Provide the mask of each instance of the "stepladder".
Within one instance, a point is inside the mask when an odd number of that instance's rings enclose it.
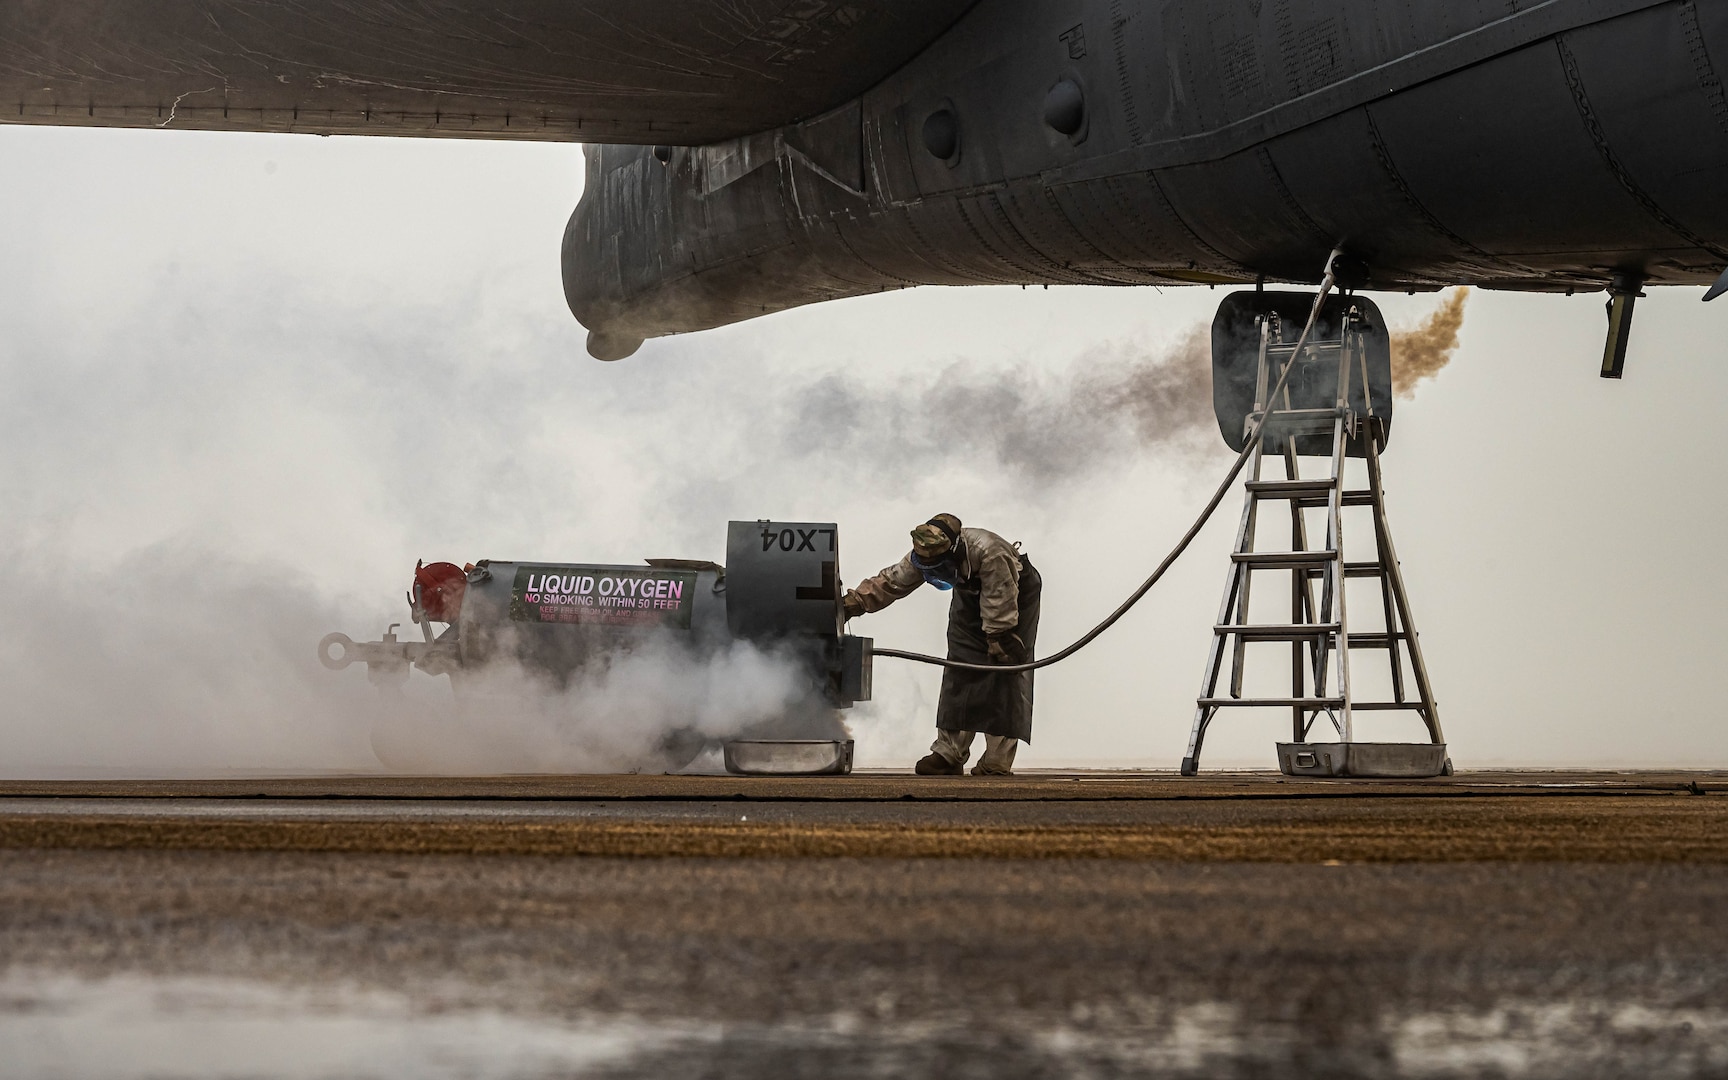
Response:
[[[1181,772],[1196,775],[1208,729],[1226,709],[1288,710],[1291,741],[1276,744],[1280,770],[1293,775],[1419,777],[1451,772],[1434,694],[1387,519],[1380,461],[1390,424],[1385,405],[1377,416],[1368,357],[1374,315],[1344,298],[1331,335],[1302,341],[1274,310],[1258,316],[1259,344],[1253,409],[1243,420],[1249,457],[1242,510]],[[1426,742],[1379,739],[1387,721],[1377,717],[1365,740],[1366,713],[1401,713],[1420,721]],[[1302,475],[1302,459],[1324,459],[1330,470],[1309,478]],[[1380,654],[1385,667],[1352,668],[1357,653]],[[1287,522],[1289,547],[1261,546]],[[1287,646],[1288,682],[1280,686],[1283,665],[1264,662]],[[1263,579],[1287,576],[1288,602]],[[1266,476],[1272,458],[1281,465],[1282,476]],[[1417,730],[1407,721],[1390,729]]]

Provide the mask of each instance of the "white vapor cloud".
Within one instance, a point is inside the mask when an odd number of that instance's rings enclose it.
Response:
[[[324,671],[313,647],[331,629],[366,640],[399,620],[414,560],[541,559],[623,564],[654,556],[723,560],[727,519],[837,520],[847,583],[900,557],[911,525],[942,509],[1023,542],[1046,578],[1041,644],[1060,648],[1112,609],[1179,537],[1228,459],[1206,409],[1166,391],[1196,369],[1188,344],[1223,294],[1205,290],[920,290],[828,304],[648,346],[617,365],[590,361],[558,288],[557,241],[580,190],[578,147],[0,128],[0,225],[9,239],[0,275],[0,548],[10,575],[0,630],[0,773],[379,768],[370,743],[381,705],[362,670]],[[1728,370],[1713,357],[1714,326],[1693,294],[1657,293],[1642,304],[1625,381],[1600,382],[1601,299],[1473,294],[1454,359],[1402,402],[1386,464],[1394,532],[1459,764],[1728,764],[1728,743],[1702,672],[1728,640],[1714,613],[1728,601],[1713,543],[1724,523],[1712,402],[1728,399]],[[1174,765],[1182,753],[1236,515],[1234,497],[1163,586],[1094,647],[1039,676],[1036,737],[1019,761]],[[455,729],[426,743],[418,768],[622,767],[686,717],[717,731],[770,707],[780,693],[772,663],[738,654],[711,671],[618,667],[583,701],[542,701],[517,713],[511,740],[456,714],[442,680],[412,679],[407,724]],[[907,766],[929,741],[938,673],[881,660],[875,700],[850,714],[861,763]],[[939,652],[946,605],[927,590],[853,626],[883,644]],[[1266,765],[1288,719],[1268,715],[1214,726],[1207,763]],[[1419,324],[1438,298],[1376,297],[1395,327]]]

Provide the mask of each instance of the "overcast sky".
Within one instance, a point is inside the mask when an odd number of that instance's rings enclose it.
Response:
[[[1023,542],[1046,577],[1042,652],[1060,647],[1109,611],[1179,537],[1229,460],[1215,438],[1141,438],[1067,388],[1173,355],[1210,317],[1222,290],[934,288],[823,305],[647,346],[617,365],[589,360],[559,290],[558,239],[581,190],[579,147],[195,133],[0,128],[0,455],[0,539],[12,585],[0,621],[0,773],[374,767],[366,748],[367,681],[358,669],[331,675],[311,659],[326,629],[370,638],[404,615],[401,595],[416,559],[518,558],[623,563],[650,556],[722,559],[728,518],[838,520],[848,582],[899,557],[911,525],[942,509]],[[1692,288],[1642,300],[1624,382],[1599,380],[1603,299],[1473,294],[1456,360],[1399,409],[1386,465],[1390,518],[1458,765],[1728,765],[1728,739],[1715,683],[1728,642],[1722,423],[1728,302],[1706,307]],[[1239,502],[1235,495],[1164,585],[1093,648],[1039,676],[1035,740],[1020,762],[1174,766],[1183,752]],[[884,659],[875,673],[879,699],[854,715],[861,764],[908,765],[929,741],[938,674]],[[946,605],[928,591],[854,625],[884,645],[939,650]],[[1228,714],[1213,727],[1206,763],[1269,766],[1286,719]],[[1394,326],[1417,323],[1438,297],[1377,297]],[[1358,737],[1417,738],[1415,721],[1369,717]],[[1009,425],[952,412],[955,385],[986,410],[1012,406]]]

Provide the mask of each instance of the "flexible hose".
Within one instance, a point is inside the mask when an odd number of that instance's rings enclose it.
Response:
[[[1083,649],[1117,622],[1151,590],[1188,547],[1215,512],[1243,469],[1258,443],[1260,434],[1272,411],[1272,405],[1284,389],[1298,358],[1302,355],[1326,298],[1335,284],[1334,264],[1342,252],[1335,248],[1328,258],[1324,274],[1309,316],[1290,359],[1286,364],[1259,417],[1249,432],[1242,451],[1196,520],[1153,572],[1125,601],[1100,623],[1067,647],[1048,657],[1021,664],[979,664],[895,649],[872,648],[872,656],[896,658],[958,670],[1012,673],[1035,670],[1058,663]]]

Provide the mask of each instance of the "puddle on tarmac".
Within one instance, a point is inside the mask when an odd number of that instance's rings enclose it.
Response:
[[[1389,1015],[1331,1032],[1332,1045],[1293,1025],[1246,1022],[1230,1003],[1198,1003],[1156,1009],[1140,1023],[1102,1025],[1081,1006],[1068,1021],[1009,1035],[930,1024],[882,1024],[848,1013],[798,1026],[739,1025],[618,1018],[573,1020],[466,1006],[461,988],[415,995],[219,978],[120,975],[95,979],[17,968],[0,975],[0,1079],[280,1078],[284,1080],[592,1077],[727,1080],[762,1077],[1213,1077],[1283,1075],[1528,1078],[1718,1076],[1728,1072],[1728,1009],[1597,1003],[1501,1003],[1491,1008]]]
[[[565,1024],[486,1009],[446,1008],[379,991],[286,987],[244,980],[124,975],[89,981],[62,975],[14,971],[0,979],[0,1078],[270,1077],[284,1080],[387,1077],[539,1077],[589,1074],[597,1066],[713,1034],[700,1028],[653,1027],[625,1022]]]

